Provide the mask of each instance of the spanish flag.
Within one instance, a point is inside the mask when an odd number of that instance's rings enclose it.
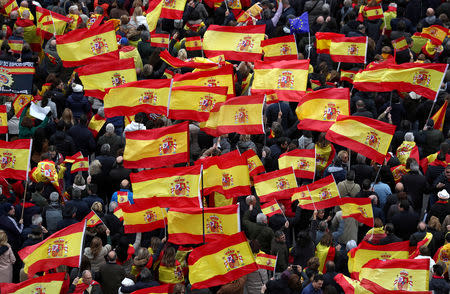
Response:
[[[95,66],[89,65],[75,69],[83,85],[86,96],[91,96],[99,99],[103,99],[105,94],[105,89],[119,86],[131,82],[137,81],[135,65],[133,58],[129,58],[125,59],[121,59],[113,61],[101,62],[95,64]]]
[[[368,20],[373,20],[382,19],[383,17],[383,10],[381,6],[364,6],[363,11],[363,13]]]
[[[444,41],[445,37],[449,34],[449,29],[446,28],[439,25],[432,25],[432,26],[425,28],[422,29],[421,35],[426,38],[430,39],[433,43],[440,45]]]
[[[205,242],[211,242],[215,240],[219,240],[227,236],[234,235],[240,231],[239,205],[230,205],[228,206],[205,208],[171,208],[168,213],[168,229],[169,237],[168,242],[175,244],[197,244]],[[205,235],[203,240],[203,232]]]
[[[195,163],[199,163],[203,164],[203,195],[207,195],[216,192],[223,194],[227,198],[242,196],[251,194],[250,187],[250,181],[247,162],[245,158],[240,155],[238,149],[223,155],[210,157]]]
[[[50,182],[59,193],[62,194],[61,191],[59,184],[59,176],[54,162],[49,160],[43,160],[38,163],[36,167],[31,170],[31,179],[35,182],[42,182],[46,183]]]
[[[8,133],[8,126],[7,122],[8,122],[7,116],[7,112],[6,105],[0,105],[0,134],[3,134]]]
[[[442,131],[443,129],[446,112],[448,105],[448,101],[446,100],[442,106],[431,118],[434,122],[434,124],[433,128]]]
[[[430,259],[402,259],[382,260],[374,259],[365,264],[362,268],[359,277],[360,280],[365,279],[369,280],[377,284],[382,285],[389,290],[418,291],[427,291],[429,288],[429,279]]]
[[[104,109],[106,117],[125,116],[135,115],[140,112],[153,113],[166,115],[169,102],[170,89],[172,81],[164,78],[160,80],[141,80],[124,84],[110,89],[104,97]]]
[[[369,294],[372,292],[368,292],[365,288],[360,285],[360,281],[348,277],[340,273],[335,276],[334,279],[341,287],[346,294]],[[381,294],[382,293],[386,293],[384,292],[379,292]],[[374,292],[374,293],[378,293],[378,292]]]
[[[331,58],[334,62],[355,63],[366,63],[366,58],[368,37],[336,37],[331,40],[330,49],[330,54]]]
[[[261,41],[264,41],[265,25],[241,26],[232,27],[226,26],[210,25],[204,35],[203,46],[203,50],[207,58],[223,54],[227,60],[247,61],[252,62],[256,60],[260,60],[262,55]]]
[[[85,217],[86,221],[86,226],[89,227],[96,227],[98,225],[103,223],[101,219],[99,217],[95,212],[91,210],[91,212]]]
[[[150,170],[146,170],[130,174],[133,191],[133,199],[136,204],[142,200],[150,199],[156,203],[161,207],[168,207],[172,208],[177,207],[183,208],[188,207],[202,207],[200,190],[201,186],[201,165],[194,165],[196,166],[169,168],[163,168]]]
[[[332,163],[334,159],[336,153],[333,144],[328,144],[324,147],[320,146],[319,144],[315,144],[316,164],[316,172],[320,172],[320,173]]]
[[[412,158],[413,158],[418,162],[420,162],[419,155],[419,150],[414,141],[403,141],[401,145],[398,147],[396,151],[396,155],[399,160],[401,164],[406,164],[407,159],[411,157]]]
[[[23,110],[31,101],[33,97],[32,95],[20,94],[18,94],[16,98],[14,100],[12,104],[14,109],[15,116],[19,118],[20,117]]]
[[[195,36],[193,37],[186,37],[185,42],[185,47],[187,51],[193,51],[202,50],[202,40],[200,36]]]
[[[79,159],[82,159],[83,157],[83,155],[80,151],[75,154],[71,156],[67,156],[64,161],[66,163],[72,163]]]
[[[31,154],[32,140],[28,139],[21,139],[10,142],[0,140],[0,153],[2,156],[2,161],[0,167],[0,176],[4,178],[8,178],[20,180],[24,180],[28,179],[28,173],[30,157]]]
[[[22,54],[23,44],[24,41],[22,40],[15,40],[9,39],[7,42],[10,47],[11,52],[14,54],[18,54],[18,55]]]
[[[170,39],[170,35],[168,34],[152,34],[151,37],[151,46],[154,47],[164,48],[168,49],[169,47]]]
[[[303,206],[307,204],[313,204],[313,203],[310,196],[307,185],[303,185],[295,189],[291,197],[291,202],[298,201],[299,201],[298,206]]]
[[[176,57],[173,57],[168,51],[164,50],[165,51],[160,52],[160,58],[165,62],[172,67],[176,68],[180,68],[184,67],[198,69],[214,69],[218,67],[219,63],[214,62],[211,60],[205,60],[208,62],[199,62],[195,60],[197,59],[192,59],[184,61]],[[185,74],[184,74],[180,76],[185,76]]]
[[[281,154],[278,160],[279,168],[281,169],[289,167],[293,167],[296,178],[314,179],[315,171],[315,149],[296,149],[291,151]]]
[[[65,265],[71,267],[78,267],[81,261],[82,246],[84,238],[85,226],[85,222],[78,222],[63,229],[53,234],[39,243],[31,246],[26,247],[18,252],[20,257],[24,263],[24,270],[28,275],[28,277],[33,277],[37,272],[46,271],[53,269],[61,265]]]
[[[385,245],[373,245],[363,240],[357,247],[352,249],[348,253],[348,269],[351,277],[355,279],[359,279],[361,268],[369,261],[373,259],[387,260],[390,259],[407,259],[409,256],[409,241],[398,242]]]
[[[271,92],[274,90],[280,100],[284,101],[299,102],[299,97],[305,93],[307,84],[308,76],[309,60],[290,60],[288,61],[281,61],[269,62],[255,61],[254,71],[255,73],[252,88],[252,94]]]
[[[316,40],[316,50],[318,54],[330,54],[331,39],[335,38],[344,37],[346,36],[344,34],[340,34],[327,32],[318,32],[315,34]]]
[[[256,3],[253,5],[245,11],[241,11],[241,13],[237,15],[236,19],[238,23],[242,23],[253,20],[254,19],[261,19],[260,14],[263,9],[260,5],[259,3]]]
[[[164,294],[171,293],[171,288],[174,286],[170,284],[163,284],[163,285],[152,287],[142,289],[132,292],[134,294]]]
[[[128,205],[128,203],[118,203],[118,205],[114,210],[113,214],[121,221],[123,221],[123,215],[124,213],[122,209],[123,207]]]
[[[339,116],[336,121],[327,132],[326,137],[327,140],[348,148],[361,154],[381,164],[384,160],[392,139],[396,126],[391,124],[379,121],[374,119],[356,116]]]
[[[36,29],[37,34],[40,34],[43,38],[47,40],[51,38],[55,35],[63,35],[67,24],[71,22],[71,19],[65,16],[43,8],[36,6],[37,30]]]
[[[297,183],[293,168],[291,166],[286,168],[282,169],[255,176],[253,178],[256,192],[259,197],[261,202],[269,201],[275,199],[289,199],[297,187]]]
[[[183,122],[183,123],[167,127],[155,129],[134,131],[126,133],[126,142],[124,154],[124,166],[127,168],[156,168],[185,162],[189,162],[189,122]]]
[[[86,26],[88,29],[98,27],[102,22],[104,18],[103,15],[97,14],[92,14],[90,18],[87,20],[86,25]]]
[[[66,274],[64,271],[59,273],[47,274],[46,275],[31,279],[25,281],[17,284],[9,283],[2,283],[1,293],[18,294],[33,293],[56,294],[61,293],[64,283]]]
[[[403,175],[407,174],[409,170],[407,170],[404,164],[403,164],[393,167],[390,169],[396,183],[400,182]]]
[[[266,254],[263,252],[261,251],[255,255],[255,259],[258,267],[260,269],[265,269],[271,271],[275,271],[275,269],[277,261],[277,256]]]
[[[357,73],[354,80],[354,85],[358,90],[363,91],[387,92],[394,90],[401,92],[408,92],[412,91],[429,99],[434,100],[438,93],[447,68],[449,64],[427,63],[429,64],[413,63],[394,64],[390,63],[383,63]]]
[[[207,288],[228,283],[234,281],[243,276],[253,272],[258,269],[255,259],[244,233],[241,232],[230,236],[227,236],[194,249],[189,256],[188,260],[190,281],[192,285],[192,289],[198,289]]]
[[[406,294],[410,293],[419,294],[433,294],[433,291],[417,291],[397,290],[389,290],[383,287],[384,285],[382,286],[367,279],[362,279],[360,283],[360,286],[366,291],[362,293],[371,293],[376,294],[380,293],[387,294]],[[357,293],[359,292],[354,292]]]
[[[408,49],[408,45],[406,40],[405,37],[402,37],[395,40],[392,40],[392,44],[396,52],[402,51]]]
[[[439,248],[436,252],[433,258],[436,263],[439,262],[443,262],[445,263],[447,267],[446,272],[448,272],[448,266],[450,265],[450,261],[448,257],[450,254],[450,243],[447,243]]]
[[[219,105],[226,101],[227,97],[228,88],[226,87],[189,86],[172,87],[170,102],[167,117],[173,119],[181,119],[197,121],[199,122],[208,120],[210,116],[210,111],[217,105]]]
[[[166,1],[163,1],[161,12],[159,18],[174,19],[180,19],[183,17],[183,13],[186,5],[186,0],[170,0]]]
[[[89,162],[87,157],[83,157],[85,158],[76,159],[72,164],[71,169],[71,173],[76,173],[80,171],[88,171],[89,169]]]
[[[65,67],[72,67],[90,64],[98,62],[115,60],[119,60],[119,52],[113,23],[106,23],[98,27],[89,29],[85,28],[75,30],[61,36],[56,36],[57,48],[57,52]]]
[[[282,211],[277,201],[275,199],[271,201],[266,203],[263,205],[261,205],[261,211],[269,218],[274,215],[277,214],[282,214]]]
[[[146,202],[142,202],[133,204],[129,204],[125,205],[121,208],[123,212],[124,226],[124,230],[126,234],[142,232],[146,232],[165,227],[167,222],[167,214],[165,209],[156,205],[155,203],[150,200]]]
[[[150,1],[146,13],[146,18],[148,26],[150,33],[154,32],[156,29],[158,21],[159,20],[163,5],[164,1],[162,0],[157,0],[155,1]]]
[[[313,184],[306,185],[310,195],[310,201],[300,202],[300,206],[304,209],[309,209],[313,210],[318,209],[323,209],[336,206],[340,204],[340,197],[338,188],[332,175],[326,177],[312,183]]]
[[[426,44],[422,47],[422,53],[423,53],[429,58],[434,58],[437,53],[438,55],[443,51],[443,47],[442,45],[438,45],[432,41],[430,40],[428,40]]]
[[[340,76],[340,80],[342,81],[346,81],[350,83],[353,83],[354,78],[357,72],[358,71],[345,70],[341,70]]]
[[[243,153],[242,152],[242,157],[246,158],[248,166],[249,171],[249,175],[252,176],[265,172],[265,169],[262,163],[260,158],[258,157],[253,149],[248,149],[248,150]]]
[[[18,5],[16,0],[9,0],[4,4],[2,3],[3,10],[5,11],[6,15],[8,15],[9,16],[11,12],[19,9]]]
[[[351,217],[364,224],[368,226],[373,227],[374,226],[373,213],[371,199],[367,198],[353,198],[345,197],[341,199],[340,204],[339,204],[342,211],[342,218],[347,218]]]
[[[319,266],[318,270],[322,273],[326,273],[326,268],[325,266],[328,261],[334,261],[336,250],[333,246],[326,246],[320,243],[316,244],[315,255],[319,260]]]
[[[296,110],[297,117],[300,121],[297,127],[300,129],[310,130],[322,132],[327,131],[336,120],[339,115],[350,115],[350,93],[348,88],[326,88],[320,90],[314,91],[305,95],[301,98]]]
[[[261,41],[261,46],[264,53],[264,61],[273,61],[292,60],[296,60],[298,52],[297,51],[297,47],[294,35],[288,35],[281,37],[273,38]]]
[[[95,138],[97,137],[104,124],[106,123],[106,119],[98,114],[95,114],[91,119],[88,125],[88,129],[90,130],[94,137]]]
[[[421,34],[423,33],[415,32],[412,37],[413,43],[411,49],[414,53],[418,54],[422,49],[425,44],[426,46],[426,44],[429,39],[426,37]]]
[[[23,37],[25,42],[27,42],[30,46],[32,51],[35,52],[39,53],[42,51],[42,47],[43,41],[40,35],[38,33],[37,35],[37,30],[36,26],[31,19],[18,19],[15,23],[14,28],[21,27],[24,29]]]
[[[257,95],[253,96],[241,96],[230,99],[225,102],[218,104],[210,111],[210,115],[207,121],[200,124],[201,131],[202,130],[209,135],[217,137],[224,134],[234,133],[245,134],[264,134],[263,113],[264,99],[266,98],[262,95]]]

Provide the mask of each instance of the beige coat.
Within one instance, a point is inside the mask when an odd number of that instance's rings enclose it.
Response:
[[[0,283],[11,283],[12,281],[12,276],[13,264],[15,263],[16,259],[10,246],[7,247],[9,247],[7,251],[2,255],[0,257]]]

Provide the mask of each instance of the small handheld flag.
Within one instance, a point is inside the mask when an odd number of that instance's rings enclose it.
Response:
[[[304,12],[302,15],[296,18],[292,19],[289,20],[291,34],[296,33],[302,33],[309,32],[308,13],[309,12]]]

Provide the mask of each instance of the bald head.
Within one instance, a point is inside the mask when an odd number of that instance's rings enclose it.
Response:
[[[318,16],[316,20],[317,24],[323,24],[324,22],[324,17],[322,16]]]
[[[426,12],[426,15],[429,16],[433,16],[435,13],[433,8],[428,8]]]
[[[396,192],[403,192],[404,190],[404,185],[400,182],[396,184],[395,187]]]
[[[107,256],[108,260],[108,262],[112,263],[116,262],[117,256],[116,252],[113,250],[109,252]]]
[[[28,8],[28,2],[26,1],[22,1],[20,5],[22,7]]]
[[[125,189],[129,187],[129,181],[125,179],[123,181],[122,179],[121,185],[120,183],[121,188]]]
[[[254,195],[250,195],[246,197],[246,204],[248,205],[252,205],[256,204],[256,197]]]

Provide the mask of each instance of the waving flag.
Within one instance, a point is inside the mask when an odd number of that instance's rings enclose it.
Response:
[[[366,37],[335,37],[337,38],[332,38],[330,46],[330,55],[332,60],[336,62],[357,63],[366,63],[366,58],[368,38]]]
[[[168,51],[164,50],[164,51],[160,52],[160,58],[165,62],[172,67],[177,68],[186,67],[190,68],[203,69],[210,69],[214,68],[218,66],[218,63],[208,60],[208,62],[196,62],[195,59],[182,60],[176,57],[173,57]],[[187,74],[184,74],[180,76],[183,77]]]
[[[156,47],[168,49],[169,48],[170,38],[170,34],[152,34],[151,37],[151,45],[152,47]]]
[[[199,244],[203,242],[209,242],[238,233],[240,230],[239,207],[238,205],[229,205],[229,206],[206,208],[180,208],[170,209],[168,213],[168,229],[169,237],[168,242],[175,244]],[[205,235],[205,240],[203,240],[203,232]]]
[[[297,60],[297,47],[294,35],[288,35],[286,36],[268,39],[261,42],[261,46],[264,53],[264,61],[270,61],[293,60]]]
[[[346,294],[368,294],[372,292],[368,292],[365,288],[360,285],[360,281],[348,277],[342,274],[337,274],[334,278],[334,279],[341,287]]]
[[[31,154],[32,140],[28,139],[22,139],[9,142],[0,140],[0,153],[2,157],[2,161],[0,167],[0,176],[4,178],[10,178],[20,180],[26,180],[28,176],[29,163]]]
[[[373,228],[374,224],[374,219],[372,207],[371,199],[367,198],[352,198],[346,197],[341,199],[340,204],[339,204],[342,211],[342,218],[347,218],[351,217],[364,224]]]
[[[326,137],[327,140],[348,148],[361,154],[381,164],[384,160],[392,139],[396,127],[394,125],[369,118],[354,116],[339,116],[336,121],[327,132]]]
[[[141,171],[137,173],[131,173],[130,175],[133,191],[133,200],[137,203],[142,199],[146,200],[150,199],[156,203],[161,207],[179,208],[194,207],[202,207],[200,188],[201,190],[201,165],[194,165],[196,166],[169,168],[165,168]]]
[[[262,202],[269,201],[275,199],[286,199],[290,198],[293,192],[297,187],[297,183],[295,175],[292,167],[288,167],[283,169],[259,175],[253,177],[255,189],[257,194]]]
[[[7,42],[10,47],[11,52],[18,55],[22,54],[23,46],[24,41],[22,40],[13,40],[11,39],[7,41]]]
[[[2,1],[2,7],[7,15],[9,16],[12,11],[16,11],[19,8],[16,0],[7,0],[6,3],[3,3]]]
[[[280,100],[285,101],[298,102],[300,97],[304,94],[306,90],[309,64],[309,60],[291,60],[287,61],[265,62],[259,61],[255,61],[254,71],[255,71],[254,79],[252,89],[252,94],[259,94],[276,91],[275,92]]]
[[[211,287],[228,283],[257,270],[258,268],[253,254],[244,233],[241,232],[230,236],[224,237],[218,240],[196,248],[190,254],[188,259],[190,280],[193,289],[198,289]]]
[[[438,25],[432,25],[432,26],[425,28],[422,29],[421,35],[424,37],[429,39],[434,43],[438,45],[442,44],[445,38],[449,33],[449,29]]]
[[[98,114],[95,114],[91,119],[88,125],[88,129],[90,130],[94,137],[95,138],[97,137],[104,124],[106,123],[106,119]]]
[[[85,217],[86,221],[86,226],[89,227],[95,227],[98,225],[103,223],[101,219],[99,217],[95,212],[91,210],[87,216]]]
[[[157,24],[161,13],[164,1],[162,0],[157,0],[153,1],[150,1],[146,13],[146,18],[148,26],[150,33],[154,32],[156,29]]]
[[[378,284],[366,279],[362,279],[360,284],[364,289],[370,293],[377,294],[377,293],[390,294],[408,294],[412,293],[417,294],[431,294],[434,292],[432,291],[418,291],[398,290],[389,290],[383,287],[384,285],[382,286]]]
[[[221,103],[216,104],[215,108],[210,111],[210,115],[207,121],[200,124],[200,129],[210,135],[217,137],[221,135],[235,132],[241,134],[264,134],[263,116],[264,96],[262,95],[254,96],[242,96],[233,98]]]
[[[448,101],[446,100],[442,106],[431,118],[434,122],[434,124],[433,128],[441,131],[443,130],[444,122],[448,105]]]
[[[163,285],[152,287],[141,289],[133,292],[130,294],[164,294],[171,293],[171,288],[174,286],[171,284],[163,284]]]
[[[259,157],[258,157],[253,149],[250,149],[242,153],[242,157],[246,158],[248,166],[249,171],[249,175],[252,176],[265,172],[265,169]]]
[[[307,185],[307,188],[309,192],[311,201],[309,202],[303,202],[300,206],[304,209],[324,209],[329,207],[333,207],[339,205],[340,199],[339,191],[332,175],[331,175]]]
[[[364,6],[363,11],[363,13],[368,20],[372,20],[383,19],[383,10],[381,6]]]
[[[392,40],[392,44],[396,52],[402,51],[408,49],[408,45],[406,40],[405,37],[402,37],[395,40]]]
[[[223,54],[227,60],[248,61],[252,62],[255,60],[261,59],[262,51],[260,44],[263,39],[264,41],[265,25],[243,26],[232,27],[226,26],[210,25],[204,35],[203,46],[203,50],[207,58],[208,57],[212,57],[218,55]]]
[[[401,145],[398,147],[396,151],[396,155],[399,160],[401,164],[406,164],[407,159],[411,157],[412,158],[413,158],[418,162],[420,162],[419,155],[419,150],[414,141],[403,141]]]
[[[103,99],[106,89],[119,86],[127,83],[136,81],[137,79],[136,71],[134,61],[131,57],[127,59],[121,59],[113,61],[101,62],[95,64],[95,66],[89,65],[75,69],[84,87],[85,95],[95,97],[99,99]]]
[[[103,25],[89,29],[85,28],[81,29],[77,29],[61,36],[56,36],[57,48],[57,52],[65,67],[72,67],[89,64],[96,62],[119,60],[119,52],[113,23],[106,23]]]
[[[71,173],[76,173],[80,171],[88,171],[89,169],[89,162],[87,157],[83,158],[77,159],[72,163],[71,169]]]
[[[31,179],[35,182],[42,182],[46,183],[50,182],[58,192],[58,193],[62,194],[61,191],[59,184],[59,176],[54,162],[49,160],[44,160],[39,162],[37,166],[31,170]]]
[[[36,6],[37,29],[37,33],[41,35],[43,38],[47,40],[51,38],[55,35],[63,35],[67,24],[71,22],[71,19],[65,16],[43,8],[38,6]]]
[[[277,263],[277,256],[266,254],[264,252],[260,251],[255,257],[256,262],[259,269],[265,269],[271,271],[275,271],[276,261]]]
[[[282,214],[282,211],[277,201],[275,199],[271,201],[266,203],[263,205],[261,205],[261,211],[269,218],[274,215],[277,214]]]
[[[296,33],[302,33],[309,32],[308,12],[303,12],[302,15],[296,18],[290,19],[289,20],[291,34]]]
[[[64,265],[72,267],[78,267],[80,263],[82,245],[84,240],[85,222],[78,222],[63,229],[53,234],[39,243],[31,246],[28,246],[18,252],[20,257],[24,263],[24,270],[28,275],[28,277],[32,277],[38,272],[56,268],[60,265]]]
[[[318,32],[315,34],[316,40],[316,50],[318,54],[330,54],[330,50],[331,42],[332,39],[338,37],[345,37],[345,35],[341,34],[326,32]]]
[[[32,95],[16,94],[17,96],[14,100],[12,104],[12,105],[14,109],[15,116],[18,118],[20,118],[22,112],[25,107],[26,106],[30,103],[33,97]]]
[[[193,51],[202,50],[202,40],[200,36],[195,36],[193,37],[186,37],[185,42],[185,47],[187,51]]]
[[[160,80],[143,80],[132,82],[110,89],[104,98],[104,110],[107,118],[118,116],[127,116],[134,115],[140,112],[153,113],[166,115],[169,102],[171,80],[162,79]]]
[[[354,78],[357,72],[358,71],[345,70],[341,70],[340,80],[342,81],[346,81],[350,83],[353,83]]]
[[[124,154],[124,166],[127,168],[154,168],[166,166],[184,162],[189,162],[189,122],[183,122],[183,123],[167,127],[155,129],[134,131],[126,133],[126,142]]]
[[[159,17],[161,18],[172,19],[180,19],[183,17],[183,13],[186,5],[186,0],[169,0],[167,1],[163,1],[161,12]]]
[[[62,272],[60,273],[47,274],[43,276],[27,280],[23,282],[17,284],[9,283],[2,283],[1,293],[17,294],[30,293],[60,294],[61,291],[64,284],[66,273]]]
[[[296,149],[291,151],[281,154],[278,160],[279,168],[281,169],[289,167],[293,167],[295,175],[298,178],[314,179],[315,171],[315,149]]]
[[[8,126],[7,122],[8,122],[7,116],[6,105],[0,105],[0,134],[3,134],[8,133]]]
[[[156,205],[151,201],[147,201],[133,204],[134,205],[129,204],[122,207],[124,223],[124,230],[126,234],[133,233],[142,232],[146,232],[165,227],[167,223],[167,214],[165,209],[160,207]]]
[[[297,107],[296,112],[297,116],[300,121],[297,127],[300,129],[310,130],[322,132],[327,131],[334,123],[339,115],[350,115],[350,93],[348,88],[327,88],[309,93],[300,98],[300,101]]]

